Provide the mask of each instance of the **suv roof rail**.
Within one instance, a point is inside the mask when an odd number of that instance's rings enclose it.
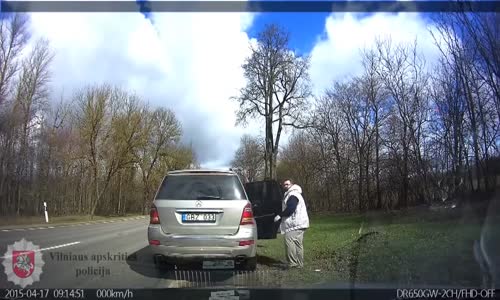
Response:
[[[235,174],[234,172],[230,170],[210,169],[185,169],[181,170],[169,171],[168,174],[177,174],[196,173],[212,173],[231,174]]]

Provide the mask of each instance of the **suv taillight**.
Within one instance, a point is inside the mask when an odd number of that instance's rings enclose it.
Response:
[[[153,205],[151,208],[150,213],[150,224],[160,224],[160,221],[158,212],[157,208]]]
[[[241,220],[240,225],[250,225],[254,224],[254,217],[251,205],[250,203],[246,205],[243,211]]]

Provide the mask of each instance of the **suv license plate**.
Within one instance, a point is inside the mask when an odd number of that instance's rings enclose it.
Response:
[[[182,215],[182,221],[188,223],[215,223],[216,219],[214,213],[185,213],[183,214]]]
[[[203,261],[203,269],[234,269],[234,260],[217,260],[215,261]]]

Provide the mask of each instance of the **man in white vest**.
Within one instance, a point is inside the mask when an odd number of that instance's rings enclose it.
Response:
[[[280,229],[281,233],[285,235],[285,243],[287,262],[289,268],[303,268],[304,264],[303,235],[306,229],[309,228],[309,220],[307,210],[303,196],[301,187],[294,183],[289,179],[284,181],[283,185],[286,191],[284,197],[282,208],[282,212],[275,217],[274,221],[277,222],[281,219]]]

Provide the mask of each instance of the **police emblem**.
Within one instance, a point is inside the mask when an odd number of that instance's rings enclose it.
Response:
[[[9,245],[7,251],[4,255],[2,264],[3,264],[5,272],[9,281],[24,288],[29,285],[33,284],[35,282],[40,280],[40,276],[42,272],[42,268],[45,264],[42,258],[42,255],[40,251],[40,247],[23,238],[12,245]]]

